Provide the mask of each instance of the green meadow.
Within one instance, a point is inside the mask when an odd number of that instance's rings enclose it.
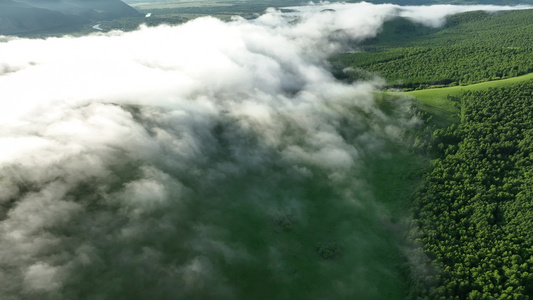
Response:
[[[533,73],[506,79],[490,81],[470,85],[427,89],[411,91],[406,92],[407,95],[415,97],[419,101],[447,111],[454,111],[456,108],[448,102],[448,97],[452,96],[456,96],[467,91],[480,91],[492,88],[508,87],[523,82],[528,81],[533,79]]]

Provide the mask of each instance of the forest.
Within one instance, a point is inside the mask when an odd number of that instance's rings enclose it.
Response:
[[[510,86],[473,91],[466,89],[461,94],[447,97],[449,105],[457,108],[457,116],[451,116],[419,104],[419,116],[426,120],[425,128],[414,135],[413,151],[431,158],[431,162],[411,200],[412,224],[408,239],[412,245],[410,253],[411,282],[408,295],[408,299],[529,299],[533,297],[533,187],[533,83],[529,80]],[[438,92],[438,87],[463,85],[514,77],[532,72],[532,52],[530,31],[533,25],[533,11],[527,10],[491,14],[480,12],[464,13],[449,17],[444,28],[429,29],[402,19],[389,22],[379,36],[363,45],[355,52],[338,55],[331,60],[339,78],[355,80],[379,74],[387,80],[387,88],[409,90],[434,88]],[[339,67],[348,67],[364,71],[343,73]]]
[[[412,225],[409,236],[413,249],[410,253],[411,282],[408,299],[533,299],[533,124],[533,82],[529,80],[509,86],[474,91],[466,89],[461,93],[441,100],[456,108],[457,116],[451,116],[431,107],[431,100],[426,106],[419,104],[419,115],[427,121],[424,130],[416,133],[412,151],[431,157],[431,162],[411,200]],[[356,47],[354,51],[337,55],[330,60],[338,77],[349,81],[364,79],[377,75],[386,79],[388,90],[416,90],[439,91],[439,87],[462,86],[514,77],[533,72],[533,50],[532,46],[533,10],[494,13],[468,12],[448,17],[443,27],[431,29],[404,19],[396,19],[388,22],[378,36]]]
[[[522,47],[460,46],[450,47],[422,47],[396,48],[378,53],[364,52],[355,56],[351,55],[351,63],[367,71],[376,72],[387,80],[391,87],[407,90],[422,89],[432,87],[464,85],[513,77],[533,72],[533,48]]]
[[[414,276],[419,279],[411,291],[412,298],[441,299],[527,299],[533,295],[533,210],[532,195],[533,175],[531,171],[533,160],[533,82],[526,82],[510,88],[490,89],[480,92],[468,92],[455,100],[461,103],[460,122],[433,132],[433,143],[425,146],[436,155],[430,171],[425,175],[423,184],[417,192],[412,204],[415,224],[410,236],[418,242],[422,250],[431,260],[431,267],[436,273],[429,275],[416,269]]]
[[[447,18],[446,23],[442,28],[431,29],[404,19],[392,20],[386,24],[381,34],[375,38],[355,47],[355,52],[337,55],[331,59],[333,66],[337,68],[337,76],[358,79],[359,72],[344,74],[339,70],[348,67],[374,72],[386,79],[390,87],[408,90],[447,86],[464,85],[518,76],[532,72],[533,37],[529,34],[533,29],[532,10],[517,11],[492,13],[477,11],[454,15]]]

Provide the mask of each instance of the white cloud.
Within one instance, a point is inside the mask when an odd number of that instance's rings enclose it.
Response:
[[[61,286],[56,277],[58,272],[56,268],[48,265],[44,263],[38,263],[29,267],[25,274],[24,281],[24,287],[28,293],[35,292],[52,291],[57,289]]]
[[[407,6],[400,9],[399,15],[431,27],[439,27],[443,25],[447,16],[459,13],[476,10],[492,12],[508,10],[531,9],[531,6],[522,5],[518,6],[507,6],[485,5],[466,6],[448,5],[434,5],[430,6]]]

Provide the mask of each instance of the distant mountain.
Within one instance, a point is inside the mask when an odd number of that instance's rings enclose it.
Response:
[[[39,8],[47,9],[60,12],[66,14],[70,14],[84,17],[93,20],[107,20],[122,17],[134,16],[138,15],[138,12],[127,4],[119,0],[13,0],[15,1],[33,6]]]
[[[44,32],[64,31],[75,30],[84,24],[102,20],[108,20],[125,17],[139,16],[139,13],[134,9],[120,0],[0,0],[0,34],[10,35]]]
[[[56,11],[38,8],[9,0],[0,0],[0,34],[19,34],[60,28],[77,26],[84,23],[75,16],[69,16]]]

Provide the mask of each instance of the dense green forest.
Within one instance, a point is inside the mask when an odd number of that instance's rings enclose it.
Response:
[[[438,152],[438,158],[432,161],[432,169],[427,175],[413,202],[414,217],[416,226],[411,233],[432,263],[424,268],[417,268],[414,273],[418,279],[413,287],[411,296],[429,299],[526,299],[533,296],[533,178],[532,168],[533,160],[533,81],[507,88],[491,89],[480,92],[468,92],[458,99],[461,104],[461,122],[433,132],[432,150]]]
[[[533,48],[525,47],[521,48],[480,46],[454,46],[450,47],[422,47],[396,48],[386,51],[374,53],[361,53],[353,57],[351,62],[368,71],[376,72],[381,75],[394,87],[410,89],[417,89],[440,85],[445,86],[463,85],[518,76],[528,73],[533,72]]]
[[[408,299],[533,299],[533,120],[533,82],[529,80],[510,86],[474,91],[466,90],[461,94],[442,100],[457,108],[457,118],[420,105],[421,113],[427,121],[423,131],[416,134],[414,149],[434,159],[412,199],[413,226],[409,238],[414,245],[409,255],[412,278]],[[411,90],[470,84],[513,77],[533,72],[533,10],[495,13],[471,12],[450,16],[442,28],[430,29],[403,19],[389,21],[377,37],[357,47],[356,51],[331,58],[337,76],[352,80],[371,77],[376,74],[386,78],[389,87]],[[341,72],[345,67],[352,67],[350,72]]]
[[[449,16],[444,27],[431,30],[419,24],[415,24],[405,19],[397,19],[387,23],[382,32],[375,38],[355,48],[360,51],[353,53],[345,53],[332,58],[332,64],[336,67],[338,76],[356,79],[361,76],[361,72],[342,73],[339,69],[347,66],[374,72],[385,78],[391,87],[410,89],[471,84],[480,82],[517,76],[532,72],[533,48],[533,10],[491,13],[478,11]]]

